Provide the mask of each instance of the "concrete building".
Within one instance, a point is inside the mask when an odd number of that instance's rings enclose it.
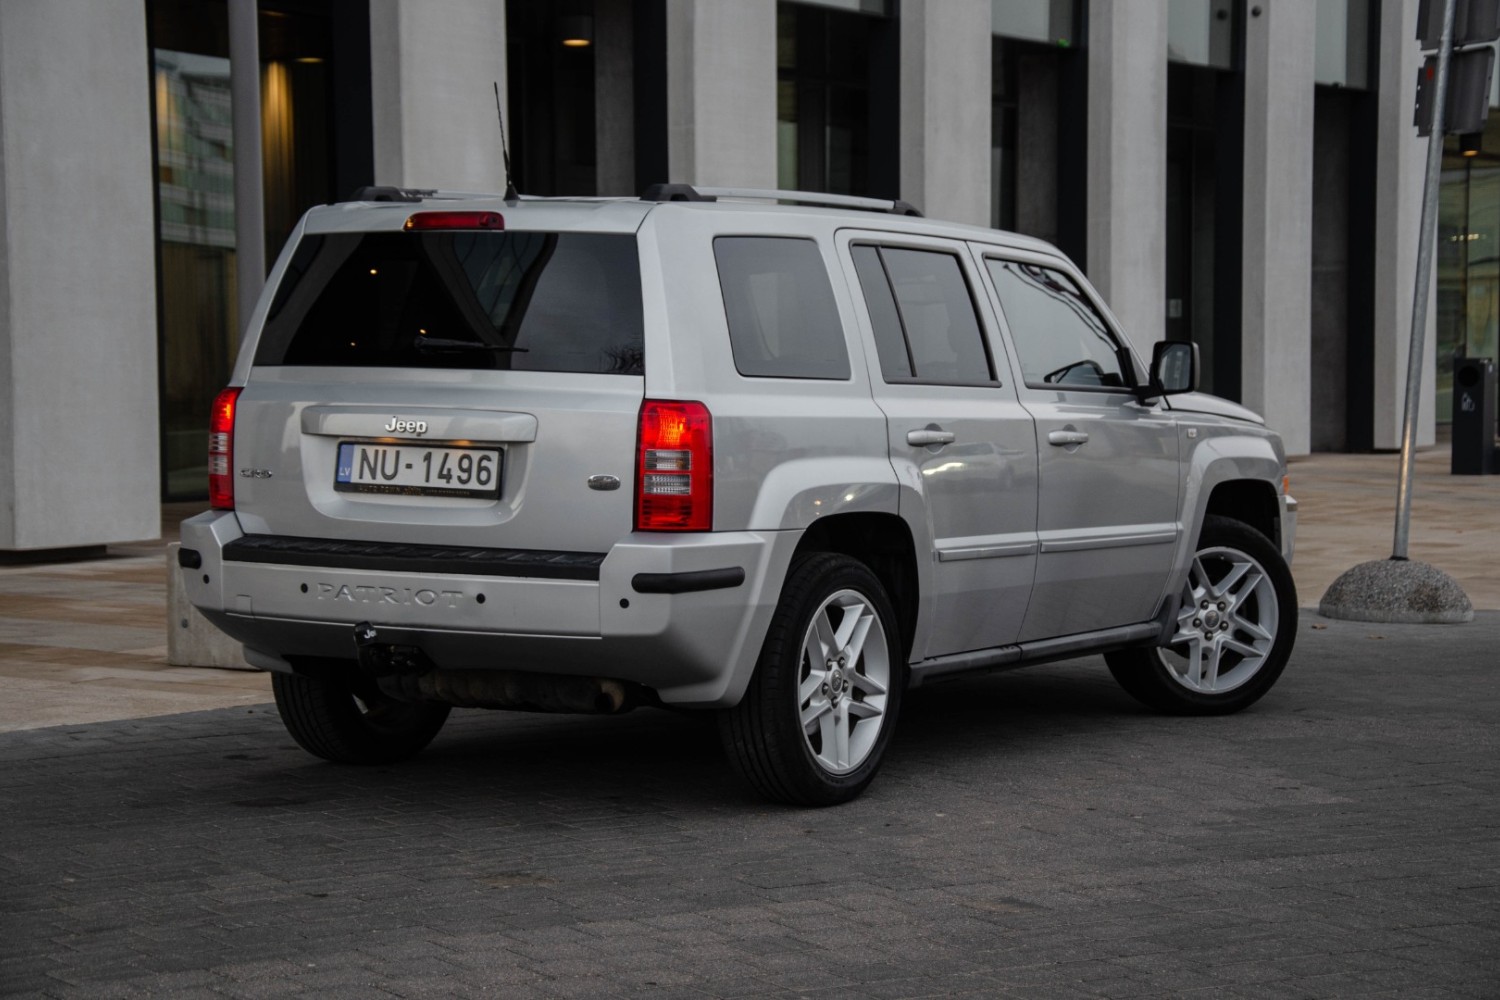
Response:
[[[155,536],[160,502],[203,496],[207,407],[228,374],[247,306],[300,212],[369,183],[500,191],[505,182],[494,96],[499,89],[517,186],[525,194],[631,195],[657,180],[902,197],[936,217],[1018,230],[1053,240],[1083,265],[1140,350],[1165,337],[1200,344],[1207,388],[1263,411],[1293,454],[1399,446],[1423,161],[1410,110],[1421,53],[1413,38],[1418,0],[149,0],[4,0],[0,23],[0,552],[82,547]],[[1428,443],[1447,414],[1452,355],[1495,353],[1500,310],[1500,136],[1487,133],[1450,158],[1420,440]]]

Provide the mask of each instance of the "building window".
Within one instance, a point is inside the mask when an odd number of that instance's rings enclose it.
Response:
[[[1169,0],[1168,19],[1168,56],[1173,62],[1224,70],[1234,68],[1238,38],[1238,19],[1235,15],[1235,0]]]
[[[1317,0],[1315,47],[1315,83],[1365,90],[1370,88],[1370,56],[1371,0]]]
[[[881,6],[869,3],[816,5],[780,2],[777,9],[778,186],[782,188],[877,197],[899,197],[898,120],[899,41],[895,22],[881,13]]]
[[[1075,46],[1072,35],[1074,0],[995,0],[992,14],[991,129],[990,170],[992,227],[1029,234],[1056,244],[1078,259],[1084,254],[1084,206],[1082,197],[1060,198],[1061,191],[1081,192],[1086,186],[1086,162],[1067,150],[1086,148],[1086,71],[1083,52]]]

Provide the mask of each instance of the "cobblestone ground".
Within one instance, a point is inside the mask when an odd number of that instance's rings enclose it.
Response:
[[[729,775],[710,724],[654,711],[608,720],[459,712],[428,753],[398,768],[354,769],[320,763],[295,748],[269,705],[0,735],[0,993],[43,996],[654,997],[1500,997],[1500,612],[1463,627],[1381,626],[1319,621],[1305,612],[1297,651],[1282,684],[1256,708],[1233,718],[1176,720],[1146,714],[1117,690],[1097,659],[975,679],[913,693],[884,774],[858,803],[820,812],[771,807],[749,797]]]

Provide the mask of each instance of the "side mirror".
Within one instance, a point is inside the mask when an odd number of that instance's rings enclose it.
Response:
[[[1150,372],[1150,387],[1157,395],[1169,395],[1197,391],[1199,379],[1199,350],[1197,344],[1186,342],[1162,341],[1154,344]]]

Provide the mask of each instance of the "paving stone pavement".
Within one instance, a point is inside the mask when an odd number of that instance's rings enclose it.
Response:
[[[293,746],[269,705],[0,733],[0,994],[41,997],[932,997],[1500,997],[1500,612],[1481,612],[1471,626],[1376,626],[1303,617],[1292,663],[1278,688],[1250,711],[1223,719],[1172,719],[1148,714],[1117,689],[1097,658],[954,682],[912,692],[885,771],[862,799],[840,809],[796,810],[756,802],[732,778],[704,719],[646,711],[607,720],[460,711],[425,754],[403,766],[360,769],[320,763]]]

